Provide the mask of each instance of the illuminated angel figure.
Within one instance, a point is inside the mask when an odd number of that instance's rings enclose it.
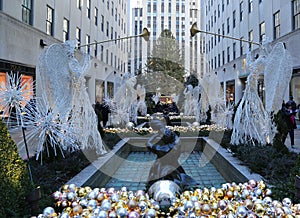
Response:
[[[51,109],[55,108],[60,115],[60,118],[63,123],[68,122],[77,127],[77,139],[80,144],[80,148],[84,149],[89,148],[95,148],[98,154],[105,153],[105,151],[101,137],[97,128],[97,118],[88,95],[85,84],[85,76],[90,65],[89,55],[85,54],[82,54],[82,59],[78,60],[75,56],[75,49],[77,45],[77,40],[72,41],[68,41],[64,43],[51,45],[40,57],[39,69],[41,73],[41,83],[44,89],[45,95]]]
[[[33,80],[23,80],[21,76],[17,72],[16,74],[10,73],[6,73],[6,84],[0,83],[0,107],[3,111],[3,115],[2,118],[8,117],[6,122],[9,127],[22,125],[22,111],[27,102],[33,94],[33,88],[34,84]]]
[[[261,56],[253,62],[249,53],[247,58],[249,70],[251,71],[247,79],[247,82],[244,94],[237,109],[234,120],[233,130],[231,138],[231,144],[245,144],[252,143],[254,146],[256,141],[261,145],[265,145],[273,142],[274,137],[276,132],[276,126],[272,121],[269,113],[266,111],[257,91],[257,79],[260,73],[263,72],[265,62],[267,57]]]

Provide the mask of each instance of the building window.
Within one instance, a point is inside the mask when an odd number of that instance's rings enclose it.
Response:
[[[53,36],[53,31],[54,33],[53,28],[54,30],[53,25],[54,9],[53,9],[49,6],[47,4],[47,13],[46,28],[46,33],[49,35]]]
[[[292,24],[293,26],[293,30],[300,28],[300,0],[293,0],[292,4],[293,18],[293,22],[292,20],[293,24]]]
[[[108,49],[106,49],[106,62],[104,63],[108,64],[109,58],[108,52],[109,53]]]
[[[230,18],[227,18],[227,34],[231,33],[230,32]]]
[[[276,12],[273,16],[274,24],[274,39],[276,39],[280,37],[280,11]]]
[[[95,43],[94,46],[94,57],[97,57],[98,55],[98,46],[97,41],[93,42]]]
[[[249,31],[249,36],[248,37],[250,42],[254,41],[253,40],[253,30]],[[249,49],[251,52],[252,47],[252,43],[249,43]]]
[[[227,62],[230,62],[230,47],[227,47]]]
[[[259,29],[260,41],[261,43],[265,38],[265,22],[263,22],[259,25]]]
[[[69,40],[69,20],[65,18],[64,17],[63,24],[63,40],[64,42],[68,40]]]
[[[240,44],[240,56],[242,56],[244,52],[244,46],[243,42],[243,38],[243,37],[239,39],[241,39]]]
[[[240,9],[240,21],[244,20],[243,19],[243,2],[244,1],[240,2],[239,11]]]
[[[104,50],[104,46],[102,45],[100,45],[100,59],[103,63]]]
[[[109,37],[109,22],[106,22],[106,36]]]
[[[233,21],[233,28],[235,28],[236,24],[236,11],[234,9],[233,14],[233,19],[232,17]]]
[[[250,14],[253,10],[253,0],[248,0],[248,6],[249,8],[248,9]]]
[[[87,33],[86,38],[86,45],[87,43],[86,49],[86,53],[89,54],[90,54],[90,44],[89,46],[90,42],[90,37]]]
[[[105,16],[101,15],[101,30],[103,33],[104,29],[104,17]]]
[[[77,27],[76,30],[76,39],[80,45],[81,41],[81,29]]]
[[[225,63],[225,51],[223,49],[222,54],[222,65],[226,64]]]
[[[81,10],[83,5],[83,0],[77,0],[77,8]]]
[[[90,0],[87,0],[87,17],[90,18],[91,16],[91,4]]]
[[[236,43],[233,43],[233,61],[236,57]]]
[[[95,16],[95,25],[98,26],[98,8],[95,7],[95,12],[94,10]]]
[[[224,6],[225,8],[224,1],[224,0],[222,0],[222,12],[224,12]]]
[[[27,24],[32,25],[32,0],[23,0],[22,7],[22,21]]]
[[[114,14],[114,2],[112,2],[111,13],[113,18]]]

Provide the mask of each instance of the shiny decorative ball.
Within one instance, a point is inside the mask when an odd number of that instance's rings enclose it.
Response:
[[[146,193],[142,190],[137,190],[135,194],[136,197],[144,196],[145,194]]]
[[[117,218],[117,213],[114,211],[110,211],[109,214],[109,216],[107,217],[112,218]]]
[[[68,207],[64,208],[62,212],[64,213],[71,214],[72,210],[72,208],[71,207]]]
[[[91,213],[90,215],[90,210],[86,208],[87,209],[83,209],[81,215],[81,217],[90,217]]]
[[[56,212],[55,211],[54,208],[50,207],[46,207],[43,211],[43,216],[44,214],[47,218],[48,217],[52,214]]]
[[[128,212],[125,208],[119,208],[117,211],[117,215],[122,218],[125,218],[127,216]]]
[[[284,198],[282,201],[283,206],[287,207],[291,207],[292,206],[292,202],[290,198]]]
[[[140,201],[138,204],[138,206],[142,212],[146,212],[144,211],[146,210],[148,206],[146,202],[144,201]]]
[[[67,213],[62,213],[60,216],[60,218],[70,218],[70,215]]]
[[[90,208],[91,208],[91,210],[95,209],[97,206],[97,201],[93,199],[92,199],[88,201],[87,207]]]
[[[261,204],[255,204],[254,207],[254,211],[258,214],[264,215],[263,214],[265,213],[265,209],[263,205]]]
[[[248,197],[250,194],[249,190],[245,189],[242,191],[241,197],[244,199],[248,198]]]
[[[220,210],[224,211],[226,209],[227,205],[227,204],[225,200],[220,200],[218,203],[218,208],[220,208]]]
[[[60,202],[60,206],[63,208],[70,206],[68,201],[67,200],[63,200]]]
[[[243,206],[239,206],[236,211],[236,215],[237,217],[242,218],[247,216],[247,208]]]
[[[92,191],[87,194],[87,198],[90,199],[96,199],[96,198],[98,194],[98,193],[93,190],[94,191]]]
[[[273,201],[271,197],[268,196],[264,198],[263,201],[264,204],[271,206],[272,202]]]
[[[76,198],[76,194],[74,192],[71,192],[67,193],[67,199],[70,201],[72,201]]]
[[[151,218],[155,218],[156,216],[156,211],[155,210],[151,208],[151,210],[150,208],[147,212],[147,217]]]
[[[267,188],[265,191],[265,195],[267,196],[271,196],[272,194],[272,190]]]
[[[191,196],[191,199],[189,199],[193,202],[197,202],[199,198],[197,197],[199,196]]]
[[[191,210],[194,206],[193,202],[188,200],[186,202],[185,200],[184,207],[184,211]]]
[[[79,205],[79,202],[75,201],[74,200],[71,204],[71,207],[75,207],[75,206]]]
[[[77,193],[78,197],[82,198],[82,197],[86,196],[86,189],[81,187],[81,189],[80,187]]]
[[[106,211],[107,211],[111,209],[111,204],[109,200],[105,199],[102,201],[101,208]]]
[[[135,200],[131,199],[130,199],[127,204],[128,208],[132,210],[136,208],[137,206],[137,202]]]
[[[82,213],[83,209],[81,205],[76,205],[78,206],[73,207],[72,212],[74,215],[80,215]]]
[[[52,197],[55,199],[53,200],[57,200],[56,201],[61,199],[62,195],[63,194],[59,191],[55,191],[52,195]]]
[[[130,122],[129,121],[126,125],[126,128],[130,130],[132,130],[134,127],[135,126],[134,123]]]
[[[61,189],[62,192],[68,192],[69,191],[68,188],[70,186],[66,184],[62,186]]]
[[[216,198],[217,199],[223,199],[224,195],[224,193],[222,189],[217,189],[214,195]]]
[[[127,187],[122,187],[121,190],[121,192],[127,192]]]
[[[83,200],[82,198],[79,202],[79,206],[80,205],[83,207],[87,207],[88,201],[88,200],[83,198]]]
[[[115,193],[114,192],[111,196],[111,201],[114,202],[118,202],[119,200],[119,194]]]
[[[86,193],[88,194],[89,193],[92,191],[92,188],[88,186],[84,188]]]
[[[98,215],[97,217],[100,218],[107,218],[108,216],[106,211],[102,210],[101,210]]]
[[[74,184],[70,184],[68,188],[70,190],[68,191],[75,192],[77,190],[77,186]]]
[[[130,213],[129,211],[128,218],[139,218],[140,216],[140,214],[136,211],[131,211]]]
[[[251,188],[255,188],[257,185],[257,184],[256,180],[249,180],[248,183],[249,184]]]
[[[204,214],[209,214],[211,212],[211,208],[209,204],[203,204],[201,210]]]
[[[97,199],[100,203],[104,198],[104,193],[99,193],[96,198],[96,201]]]

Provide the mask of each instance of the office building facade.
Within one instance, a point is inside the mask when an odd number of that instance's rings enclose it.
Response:
[[[127,36],[127,0],[76,0],[58,1],[48,0],[44,1],[24,0],[20,1],[14,0],[0,0],[0,36],[1,40],[0,49],[0,78],[2,82],[5,81],[5,74],[11,72],[18,72],[29,77],[29,79],[37,80],[36,95],[40,95],[42,88],[39,83],[39,67],[38,69],[39,58],[43,51],[54,43],[62,43],[68,40],[76,40],[82,45],[93,43],[92,45],[79,47],[79,50],[84,53],[88,53],[91,58],[91,65],[88,73],[86,77],[86,85],[92,104],[97,98],[112,97],[115,90],[114,83],[115,77],[122,74],[127,71],[128,48],[128,44],[125,40],[113,41],[98,44],[96,42],[116,39],[122,37]]]
[[[275,45],[278,41],[285,43],[286,48],[293,57],[293,74],[289,89],[286,95],[292,94],[297,102],[300,103],[300,45],[299,41],[300,37],[300,0],[285,0],[287,1],[275,0],[202,0],[204,18],[202,24],[201,28],[206,31],[236,38],[240,40],[235,40],[210,34],[205,34],[205,38],[207,57],[211,71],[217,74],[220,81],[224,88],[224,98],[228,101],[233,101],[237,103],[241,98],[244,89],[247,76],[249,73],[245,67],[245,62],[246,54],[249,50],[254,56],[259,53],[259,45],[242,41],[242,40],[260,43],[264,40],[269,40],[271,45]],[[262,77],[258,82],[258,92],[263,101],[265,101],[263,79]]]

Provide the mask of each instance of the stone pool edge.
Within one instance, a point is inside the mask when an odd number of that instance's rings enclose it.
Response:
[[[105,170],[109,168],[111,174],[118,169],[124,159],[131,151],[136,150],[143,149],[142,147],[134,148],[136,146],[131,146],[126,149],[124,145],[125,145],[130,141],[141,141],[147,139],[142,137],[134,137],[130,138],[125,138],[119,141],[113,149],[93,162],[65,184],[74,184],[78,187],[91,186],[100,187],[104,187],[111,177],[105,174]],[[226,181],[240,183],[246,182],[252,179],[258,181],[263,180],[263,178],[260,174],[251,173],[248,167],[244,166],[241,161],[234,157],[232,153],[225,149],[213,140],[207,137],[182,137],[181,140],[204,140],[201,144],[201,150],[206,156],[211,157],[211,162],[219,172]]]

